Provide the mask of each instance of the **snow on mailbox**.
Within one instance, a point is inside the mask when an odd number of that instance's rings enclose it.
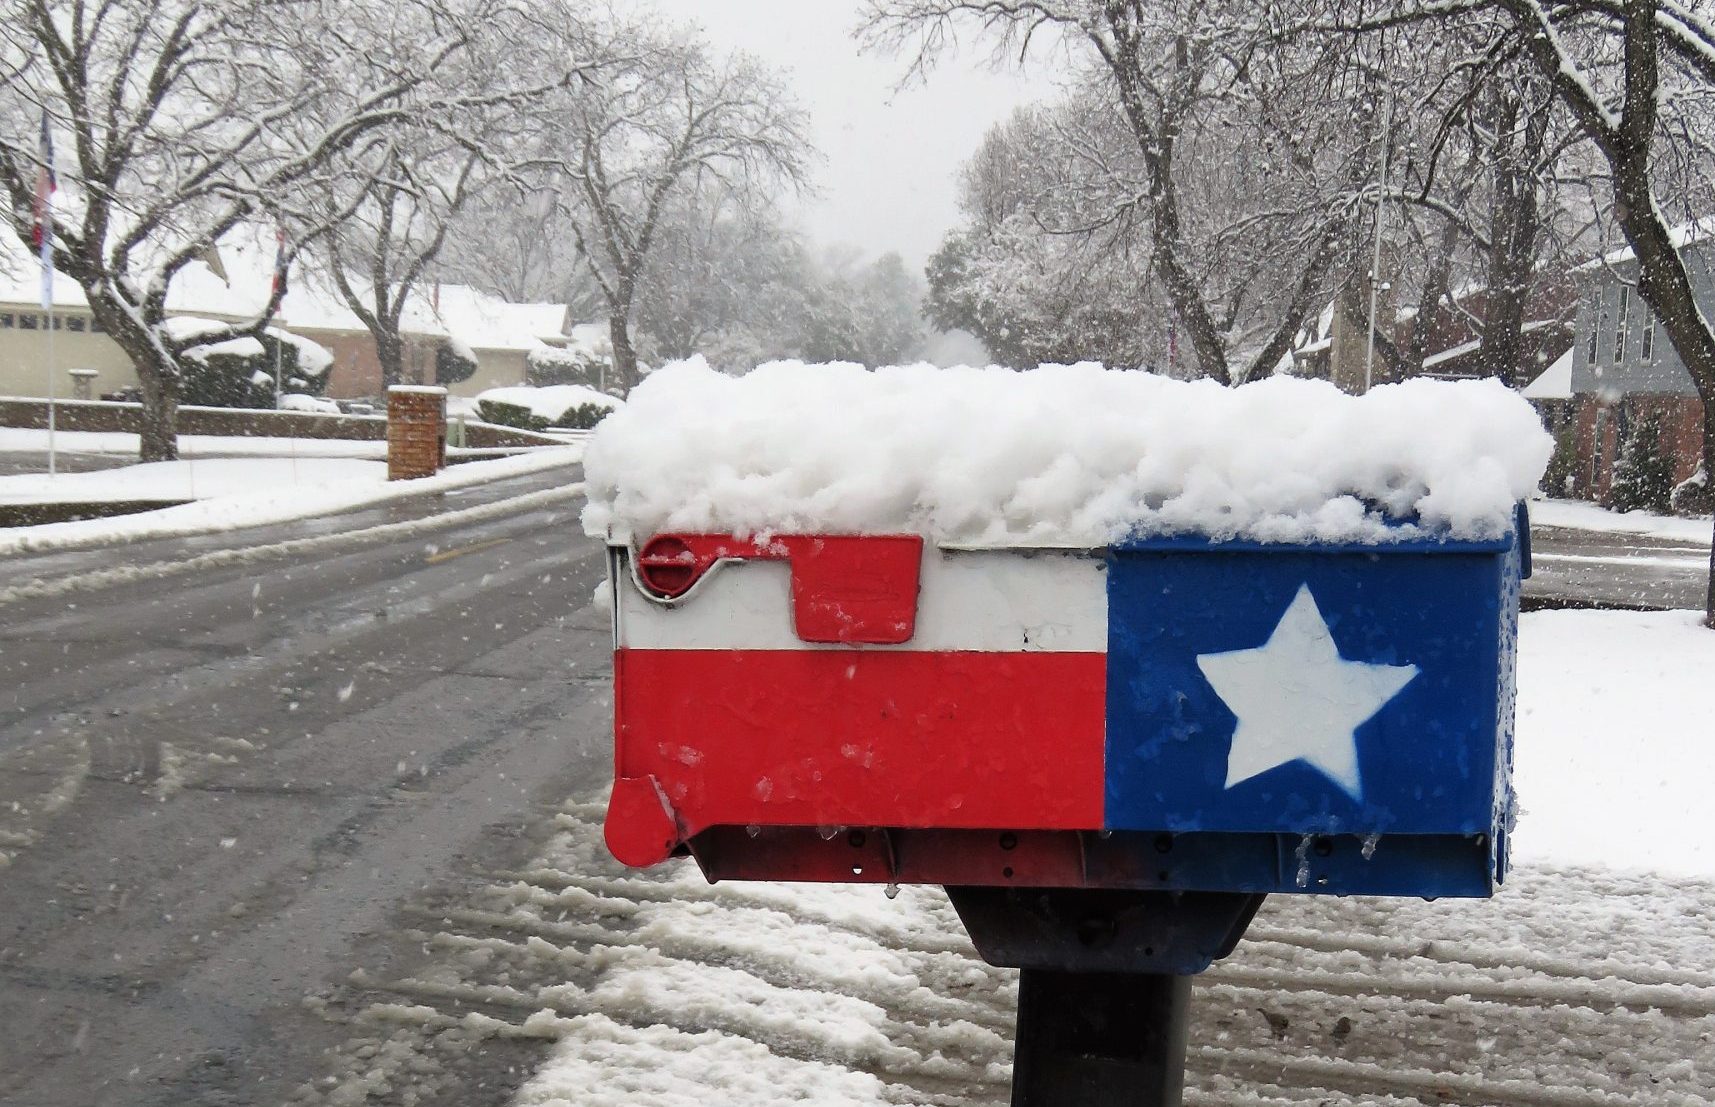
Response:
[[[616,777],[606,835],[619,860],[642,866],[688,851],[711,878],[927,882],[949,885],[985,956],[1030,964],[1028,934],[976,924],[995,905],[978,889],[1054,889],[1237,895],[1195,950],[1150,954],[1168,971],[1196,972],[1233,942],[1265,892],[1486,896],[1505,873],[1518,586],[1529,565],[1521,502],[1535,487],[1552,445],[1528,405],[1497,383],[1408,382],[1349,397],[1325,383],[1277,378],[1231,389],[1085,365],[1024,371],[773,364],[734,378],[692,361],[658,371],[597,432],[588,451],[586,529],[608,541],[616,650]]]

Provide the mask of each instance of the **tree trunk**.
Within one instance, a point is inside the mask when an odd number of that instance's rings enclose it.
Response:
[[[1715,490],[1715,400],[1705,397],[1704,402],[1703,435],[1703,453],[1702,462],[1706,489]],[[1710,572],[1706,590],[1705,605],[1705,625],[1715,631],[1715,533],[1712,533]],[[1715,500],[1714,494],[1710,499]]]
[[[637,356],[629,335],[628,312],[615,311],[610,314],[609,321],[614,369],[614,381],[627,395],[638,382],[639,377]]]
[[[1494,172],[1494,191],[1490,219],[1490,247],[1481,340],[1476,360],[1481,373],[1517,388],[1528,382],[1529,374],[1524,363],[1524,333],[1533,266],[1541,225],[1537,180],[1532,170],[1546,141],[1548,110],[1546,105],[1526,117],[1521,141],[1516,147],[1510,135],[1516,130],[1523,105],[1509,98],[1499,109],[1494,126],[1497,134],[1505,135]]]
[[[404,343],[402,337],[395,331],[389,333],[383,328],[378,328],[374,334],[377,358],[380,370],[382,390],[403,383],[404,355]]]
[[[177,460],[177,414],[181,381],[176,366],[163,365],[134,356],[143,397],[139,460],[144,463]]]

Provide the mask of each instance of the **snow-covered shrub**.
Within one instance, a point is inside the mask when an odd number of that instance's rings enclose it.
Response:
[[[526,357],[526,383],[531,386],[582,385],[593,388],[598,387],[602,378],[603,361],[589,350],[578,348],[557,348],[544,345],[530,350]]]
[[[1672,460],[1662,448],[1660,419],[1653,414],[1640,420],[1623,444],[1620,457],[1616,463],[1609,495],[1610,507],[1620,511],[1643,510],[1658,513],[1667,513],[1674,484],[1672,477]]]
[[[278,409],[284,411],[330,414],[338,414],[342,411],[336,402],[322,397],[295,392],[287,392],[279,398]]]
[[[1673,513],[1686,516],[1698,516],[1711,514],[1715,509],[1715,496],[1712,492],[1707,467],[1701,466],[1692,476],[1674,487],[1669,502]]]
[[[182,371],[181,402],[187,405],[259,409],[274,408],[274,382],[271,365],[260,343],[253,339],[242,339],[191,348],[181,358]]]
[[[275,375],[293,392],[306,396],[319,396],[325,389],[333,357],[320,345],[276,329],[269,329],[254,337],[243,337],[189,348],[182,357],[183,381],[180,402],[189,405],[261,409],[272,409],[276,407]]]
[[[574,429],[593,428],[605,414],[622,405],[623,401],[582,385],[557,385],[541,387],[521,386],[502,386],[486,390],[477,397],[479,410],[485,402],[523,409],[539,420],[542,427],[552,426]],[[508,422],[506,425],[525,426],[518,422]],[[533,424],[525,429],[540,429]]]
[[[549,425],[554,427],[568,429],[592,429],[615,410],[613,406],[591,403],[584,403],[568,408]]]
[[[479,363],[473,351],[465,344],[455,339],[451,339],[435,347],[435,382],[442,386],[459,383],[470,379],[478,369]]]
[[[527,406],[488,399],[479,399],[477,406],[478,418],[488,423],[531,431],[542,431],[550,425],[549,420],[534,413]]]

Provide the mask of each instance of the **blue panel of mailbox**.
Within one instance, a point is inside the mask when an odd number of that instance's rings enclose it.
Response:
[[[1215,890],[1423,896],[1486,896],[1504,876],[1513,803],[1511,761],[1519,584],[1529,571],[1528,522],[1521,504],[1512,532],[1493,541],[1408,540],[1378,545],[1311,546],[1173,539],[1139,540],[1109,551],[1109,637],[1105,823],[1113,834],[1144,832],[1172,849],[1170,886]],[[1098,876],[1104,849],[1090,858]]]

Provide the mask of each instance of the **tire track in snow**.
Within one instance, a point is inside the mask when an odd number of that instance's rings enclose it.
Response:
[[[601,804],[569,804],[555,816],[556,836],[532,867],[485,873],[489,885],[466,902],[416,913],[439,971],[366,982],[376,1011],[432,1012],[494,1020],[494,1034],[536,1034],[557,1040],[555,1056],[521,1094],[518,1104],[609,1104],[589,1079],[642,1080],[641,1072],[681,1073],[676,1090],[727,1106],[775,1103],[778,1090],[838,1077],[815,1102],[863,1107],[880,1103],[1005,1104],[1017,974],[980,963],[939,890],[908,888],[890,903],[874,887],[707,885],[689,864],[638,874],[619,869],[600,843]],[[1703,903],[1707,888],[1659,884],[1618,881],[1608,932],[1582,933],[1589,878],[1529,877],[1513,900],[1466,906],[1276,899],[1234,957],[1200,979],[1194,1001],[1186,1103],[1192,1107],[1283,1107],[1361,1103],[1383,1107],[1630,1107],[1715,1104],[1715,999],[1701,970],[1666,963],[1661,951],[1699,949],[1701,920],[1686,916],[1681,930],[1627,943],[1632,925],[1667,902]],[[743,1067],[697,1071],[685,1052],[714,1049],[746,1058]],[[774,1074],[760,1087],[743,1083],[744,1068]],[[1610,949],[1636,946],[1639,960],[1614,958]]]

